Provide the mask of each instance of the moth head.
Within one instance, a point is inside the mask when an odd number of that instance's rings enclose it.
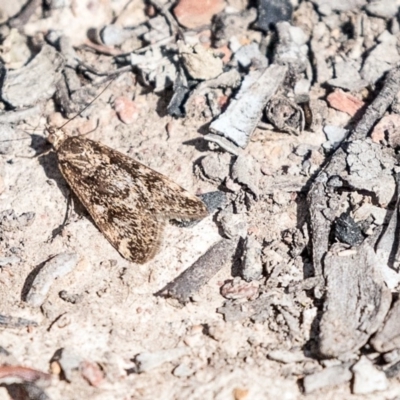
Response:
[[[52,144],[55,149],[58,149],[61,144],[65,139],[66,138],[66,134],[60,129],[52,127],[48,127],[47,129],[48,135],[47,140]]]

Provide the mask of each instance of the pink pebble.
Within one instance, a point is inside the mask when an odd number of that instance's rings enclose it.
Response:
[[[136,103],[128,98],[123,96],[119,96],[121,97],[116,98],[114,102],[114,108],[119,118],[123,123],[128,124],[132,124],[138,119],[139,115],[139,109]]]
[[[190,29],[195,29],[211,23],[211,20],[214,15],[220,13],[225,7],[225,0],[206,0],[202,1],[194,0],[179,0],[176,6],[173,11],[179,23],[183,26]]]

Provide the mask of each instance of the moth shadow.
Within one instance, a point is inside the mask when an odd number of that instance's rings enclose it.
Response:
[[[39,158],[39,162],[43,169],[48,179],[55,183],[58,189],[66,199],[65,216],[63,221],[60,225],[53,229],[52,234],[52,239],[59,235],[67,224],[69,215],[70,214],[71,206],[73,210],[77,215],[82,216],[89,217],[89,215],[84,207],[74,193],[70,188],[61,173],[58,167],[57,154],[53,151],[48,154],[44,156]]]
[[[52,151],[47,154],[39,158],[39,163],[42,167],[48,179],[56,183],[57,186],[65,198],[67,199],[70,193],[70,191],[67,184],[58,167],[57,155],[56,155],[55,151]]]
[[[165,89],[164,91],[160,92],[156,106],[156,112],[159,117],[165,117],[169,115],[168,112],[168,106],[172,98],[174,93],[171,89]]]
[[[51,146],[47,139],[40,135],[28,133],[30,137],[31,141],[30,146],[35,152],[35,156],[39,156],[43,153],[47,151],[51,148]]]
[[[200,137],[198,138],[197,138],[185,141],[183,144],[186,145],[194,147],[197,151],[204,153],[209,151],[208,142],[201,137]]]

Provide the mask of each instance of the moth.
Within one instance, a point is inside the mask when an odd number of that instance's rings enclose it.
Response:
[[[59,168],[63,176],[75,194],[88,211],[97,227],[121,255],[126,259],[133,262],[143,264],[152,259],[159,250],[163,232],[166,222],[171,219],[188,220],[196,220],[204,218],[208,213],[206,206],[201,200],[184,189],[170,179],[122,153],[100,143],[80,136],[67,136],[63,130],[49,127],[48,132],[48,140],[53,146],[57,155]]]

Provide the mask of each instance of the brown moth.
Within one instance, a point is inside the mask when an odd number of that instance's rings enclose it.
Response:
[[[196,220],[204,218],[208,213],[205,204],[199,199],[163,175],[127,156],[98,142],[79,136],[68,136],[60,129],[49,128],[49,141],[55,149],[57,155],[59,168],[66,181],[87,210],[101,232],[123,257],[131,261],[142,264],[153,258],[159,249],[165,224],[170,219]]]

